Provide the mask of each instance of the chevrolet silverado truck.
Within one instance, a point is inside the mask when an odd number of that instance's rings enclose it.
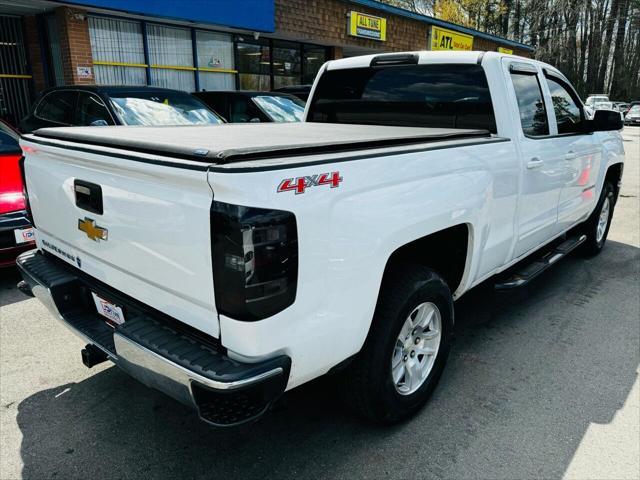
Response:
[[[202,419],[216,426],[237,425],[260,417],[282,393],[330,372],[341,378],[348,403],[368,419],[388,424],[410,416],[425,403],[442,374],[452,342],[455,300],[490,278],[500,290],[521,287],[576,248],[591,256],[603,249],[618,194],[623,168],[620,115],[597,110],[591,119],[566,77],[554,67],[530,59],[490,52],[419,52],[358,57],[327,62],[316,78],[302,123],[163,127],[88,127],[41,129],[22,138],[26,188],[38,249],[20,255],[18,263],[26,285],[64,324],[87,341],[81,357],[89,367],[108,359],[137,379],[195,408]]]

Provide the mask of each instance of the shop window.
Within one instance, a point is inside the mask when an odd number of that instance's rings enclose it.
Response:
[[[300,74],[301,72],[301,58],[300,46],[296,44],[290,44],[275,42],[273,52],[273,65],[274,83],[273,88],[275,89],[287,86],[300,84],[301,80]]]
[[[302,84],[311,84],[313,83],[318,72],[326,60],[326,49],[322,47],[304,46],[303,61],[303,77]]]
[[[266,44],[239,42],[237,45],[237,68],[239,72],[239,81],[241,90],[250,90],[269,91],[271,88],[270,82],[271,52],[270,47]]]
[[[46,16],[46,25],[47,35],[49,42],[49,51],[53,76],[53,86],[60,86],[64,85],[64,76],[58,31],[55,14],[50,14]]]
[[[193,92],[195,88],[195,83],[193,61],[193,51],[190,29],[149,24],[147,28],[147,34],[149,53],[149,61],[151,65],[150,85]]]
[[[205,91],[224,90],[235,90],[235,73],[224,72],[235,69],[234,60],[233,41],[230,35],[204,31],[197,31],[196,36],[198,60],[200,89]]]
[[[100,17],[89,17],[89,30],[94,66],[95,79],[97,84],[108,85],[142,85],[146,84],[145,60],[141,24],[137,22]]]

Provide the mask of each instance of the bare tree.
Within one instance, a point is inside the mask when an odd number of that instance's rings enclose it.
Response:
[[[556,65],[566,74],[582,95],[590,93],[609,93],[612,99],[630,100],[640,98],[640,0],[386,0],[386,2],[416,12],[471,26],[475,28],[534,46],[536,58]]]

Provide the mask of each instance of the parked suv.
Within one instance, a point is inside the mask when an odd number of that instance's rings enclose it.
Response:
[[[141,125],[174,125],[219,124],[224,122],[218,115],[197,99],[183,91],[152,87],[110,86],[71,86],[52,88],[43,92],[35,103],[31,112],[20,124],[20,130],[24,133],[47,127],[74,126]]]

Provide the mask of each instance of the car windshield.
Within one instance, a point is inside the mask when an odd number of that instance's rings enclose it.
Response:
[[[298,122],[302,120],[304,109],[304,104],[301,100],[282,96],[276,96],[260,95],[253,98],[254,103],[274,122]]]
[[[632,107],[631,107],[629,111],[628,110],[628,114],[640,114],[640,105],[636,105]]]
[[[187,93],[173,92],[151,91],[153,92],[123,92],[110,95],[111,100],[115,111],[124,125],[144,125],[148,126],[167,125],[187,125],[220,124],[224,121],[210,110],[200,101]]]

